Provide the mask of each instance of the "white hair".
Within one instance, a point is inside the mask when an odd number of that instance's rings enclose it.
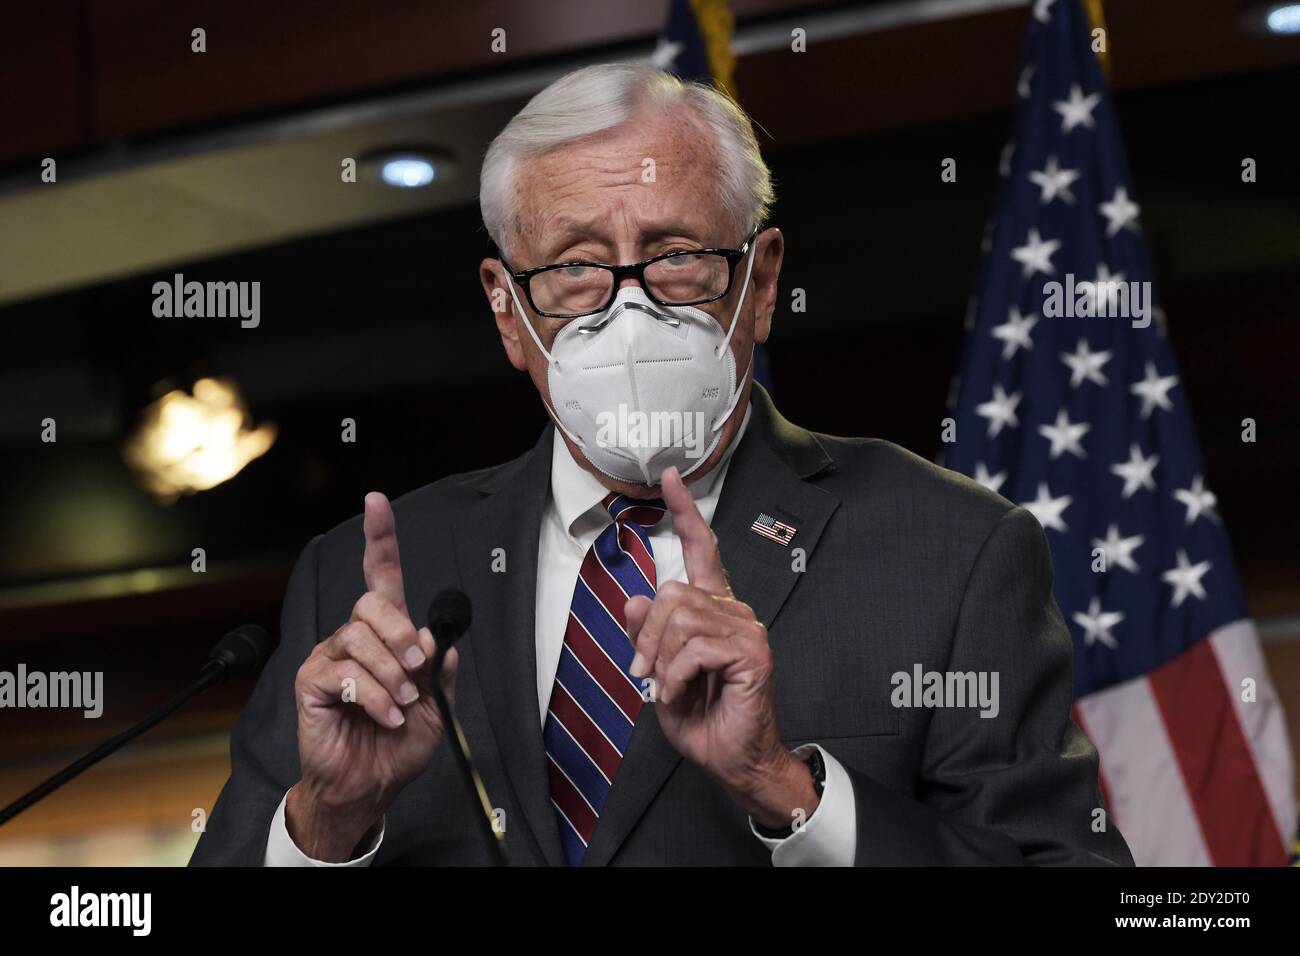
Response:
[[[769,170],[762,158],[750,120],[731,98],[710,85],[684,81],[644,62],[593,65],[564,75],[534,96],[492,141],[481,168],[479,200],[484,225],[498,248],[504,251],[509,228],[519,229],[513,179],[520,160],[577,139],[617,127],[645,107],[668,111],[685,107],[713,133],[719,155],[718,190],[726,211],[746,234],[763,222],[775,196]]]

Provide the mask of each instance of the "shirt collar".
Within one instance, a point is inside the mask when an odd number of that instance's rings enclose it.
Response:
[[[575,461],[559,431],[554,435],[551,474],[551,494],[561,525],[569,537],[578,542],[588,528],[601,529],[611,521],[601,504],[608,491],[597,478]],[[711,522],[730,461],[749,424],[753,407],[747,405],[741,425],[719,462],[703,477],[688,485],[706,522]]]

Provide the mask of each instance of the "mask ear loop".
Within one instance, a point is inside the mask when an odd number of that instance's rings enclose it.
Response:
[[[756,251],[756,241],[748,251],[748,259],[741,294],[729,328],[720,347],[715,352],[715,357],[720,361],[725,354],[738,323],[739,316],[748,288]],[[710,432],[717,432],[733,413],[743,391],[743,382],[753,368],[755,351],[755,346],[751,344],[751,354],[744,373],[736,387],[730,402],[712,427]]]
[[[727,348],[737,325],[739,316],[748,288],[755,256],[756,246],[755,242],[748,252],[748,261],[742,286],[742,290],[728,330],[721,345],[715,352],[715,358],[721,358]]]
[[[560,371],[560,364],[543,345],[526,314],[514,289],[514,281],[510,280],[510,293],[515,305],[518,320],[522,321],[539,350],[553,370]],[[575,434],[563,424],[550,402],[544,400],[547,410],[556,426],[580,448],[586,448],[585,443]]]
[[[508,286],[519,320],[523,322],[541,354],[546,358],[547,362],[558,370],[559,364],[543,345],[539,337],[533,328],[532,323],[527,316],[515,291],[513,279],[510,278]]]

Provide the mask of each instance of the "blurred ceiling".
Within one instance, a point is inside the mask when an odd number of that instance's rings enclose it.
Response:
[[[0,167],[0,305],[188,262],[474,203],[479,159],[489,139],[531,94],[573,67],[612,58],[647,57],[668,4],[582,0],[536,5],[498,0],[468,4],[399,0],[365,8],[339,0],[178,5],[164,1],[51,0],[6,11],[11,30],[0,36]],[[778,148],[844,140],[901,127],[962,120],[1009,106],[1027,0],[924,0],[844,5],[808,0],[735,0],[741,99]],[[1300,63],[1300,39],[1255,35],[1239,27],[1240,4],[1226,0],[1107,0],[1106,11],[1116,91],[1136,90]],[[368,181],[341,182],[341,161],[412,143],[432,147],[456,159],[453,174],[428,189],[401,191]],[[1245,255],[1295,256],[1295,243],[1278,248],[1273,230],[1230,204],[1220,212],[1241,237],[1269,237]],[[806,30],[810,54],[791,53],[789,39],[795,26]],[[206,30],[207,52],[192,53],[189,33],[197,26]],[[57,183],[40,182],[40,161],[57,160]],[[506,51],[492,52],[492,30],[505,29]]]

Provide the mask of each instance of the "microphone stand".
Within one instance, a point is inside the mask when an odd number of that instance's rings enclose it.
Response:
[[[439,641],[432,666],[430,688],[441,717],[444,729],[444,736],[451,734],[456,742],[452,748],[462,779],[466,785],[471,802],[477,802],[482,808],[482,814],[475,814],[483,841],[489,850],[493,866],[508,866],[508,860],[504,852],[502,835],[493,825],[493,809],[482,781],[473,766],[467,741],[451,710],[449,703],[443,691],[439,677],[447,649],[451,646],[449,641]]]
[[[142,720],[101,744],[68,766],[58,772],[7,806],[0,810],[0,827],[83,772],[155,726],[199,693],[227,678],[231,673],[249,669],[248,662],[225,653],[230,638],[235,635],[245,642],[250,638],[266,642],[265,632],[254,626],[246,626],[226,636],[194,680],[167,702]]]

